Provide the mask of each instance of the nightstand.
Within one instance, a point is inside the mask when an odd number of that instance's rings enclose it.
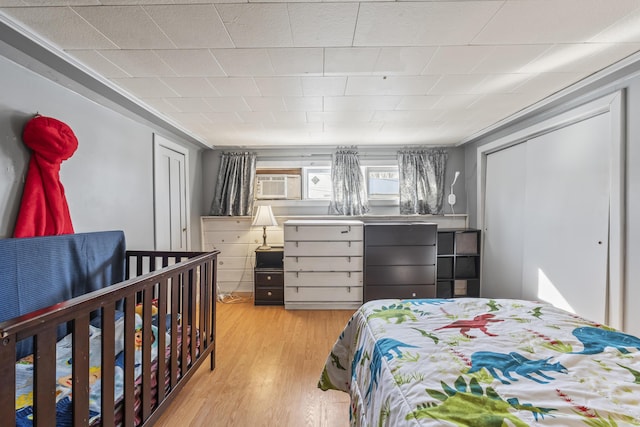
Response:
[[[254,305],[284,305],[284,282],[283,263],[284,247],[272,247],[266,250],[258,249],[255,252],[255,256],[256,262],[254,270]]]

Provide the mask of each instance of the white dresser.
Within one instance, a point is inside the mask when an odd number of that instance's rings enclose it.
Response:
[[[363,222],[355,220],[289,220],[284,223],[284,293],[285,309],[347,309],[358,308],[363,302]]]

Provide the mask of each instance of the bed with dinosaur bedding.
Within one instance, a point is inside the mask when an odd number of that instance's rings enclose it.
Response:
[[[115,231],[18,239],[0,239],[0,348],[0,409],[2,426],[129,426],[152,425],[202,364],[208,359],[213,370],[215,362],[216,252],[126,251],[123,232]]]
[[[625,426],[640,425],[640,339],[540,302],[502,299],[461,298],[449,299],[378,300],[366,303],[355,312],[332,348],[322,372],[318,386],[324,390],[334,389],[350,393],[350,420],[352,426],[532,426]]]

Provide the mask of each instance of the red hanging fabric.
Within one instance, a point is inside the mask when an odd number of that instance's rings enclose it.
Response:
[[[23,141],[32,151],[19,212],[13,237],[28,237],[65,234],[70,234],[74,232],[63,186],[60,181],[59,174],[61,162],[69,158],[77,150],[78,142],[72,130],[65,123],[49,117],[41,116],[36,116],[27,123],[23,131]]]

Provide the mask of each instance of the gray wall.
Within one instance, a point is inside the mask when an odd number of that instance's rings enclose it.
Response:
[[[456,214],[465,214],[467,210],[467,199],[465,191],[467,178],[464,165],[465,159],[465,152],[463,148],[452,147],[447,149],[449,154],[446,167],[444,207],[444,214],[451,214],[451,208],[446,201],[455,172],[460,170],[461,174],[454,188],[456,196],[456,202],[454,209]],[[202,201],[205,215],[209,214],[214,195],[221,154],[224,150],[207,150],[202,157],[203,181],[203,197]],[[280,216],[315,215],[328,215],[328,202],[287,201],[274,204],[273,209],[275,215]],[[285,150],[279,149],[268,149],[252,150],[257,153],[258,160],[267,158],[271,160],[284,159],[290,160],[296,158],[302,161],[309,161],[309,153],[326,155],[326,160],[335,148],[319,147],[313,149],[296,147]],[[363,165],[367,164],[367,158],[388,159],[390,164],[395,164],[397,148],[389,147],[384,148],[360,146],[358,150]],[[390,206],[372,200],[369,215],[399,215],[398,206]],[[299,153],[299,158],[291,153]],[[285,202],[287,206],[282,206]]]
[[[640,336],[640,314],[635,303],[640,300],[640,264],[634,261],[640,259],[640,122],[640,64],[634,63],[611,75],[584,87],[583,89],[558,101],[545,110],[532,115],[521,122],[507,127],[465,146],[465,168],[467,179],[467,203],[471,226],[476,226],[477,216],[477,192],[476,187],[477,147],[517,131],[532,124],[559,114],[587,101],[592,100],[617,90],[625,90],[626,174],[625,183],[626,205],[625,282],[624,323],[625,329]],[[558,215],[563,215],[562,209],[557,209]]]
[[[0,218],[0,238],[12,236],[18,211],[30,154],[22,142],[21,135],[23,126],[36,112],[59,119],[71,127],[79,141],[78,149],[71,158],[62,163],[60,175],[66,194],[75,231],[80,232],[115,229],[125,231],[128,249],[152,249],[154,245],[153,176],[153,133],[159,131],[90,100],[65,87],[0,56],[0,73],[4,86],[0,94]],[[200,164],[201,150],[176,136],[162,131],[163,136],[188,148],[190,158],[191,248],[200,250],[200,225],[202,182]]]

